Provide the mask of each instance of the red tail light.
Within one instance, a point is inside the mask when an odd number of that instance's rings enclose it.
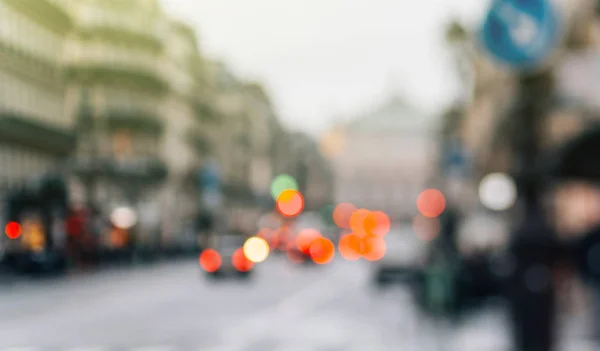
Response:
[[[15,240],[16,239],[21,235],[22,229],[20,224],[16,222],[10,222],[6,225],[5,229],[5,233],[9,239]]]
[[[245,272],[250,271],[253,267],[254,263],[247,258],[246,257],[244,253],[242,248],[238,248],[234,253],[232,257],[232,263],[235,268],[239,271],[241,272]]]
[[[199,262],[202,268],[206,271],[210,273],[217,271],[221,267],[222,261],[221,256],[216,250],[212,249],[208,249],[203,251],[199,258]]]

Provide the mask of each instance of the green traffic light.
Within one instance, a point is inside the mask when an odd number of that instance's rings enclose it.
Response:
[[[271,184],[270,191],[272,196],[275,201],[282,192],[289,189],[294,190],[299,190],[298,185],[296,181],[292,176],[285,174],[281,174],[274,178]]]

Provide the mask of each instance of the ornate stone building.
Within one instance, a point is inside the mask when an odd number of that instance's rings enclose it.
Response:
[[[63,8],[48,0],[35,1],[1,0],[0,7],[0,198],[10,189],[22,185],[24,181],[38,178],[48,172],[62,170],[74,144],[73,117],[65,113],[64,99],[65,83],[61,63],[64,44],[74,24]]]
[[[409,106],[401,99],[393,98],[374,110],[336,128],[345,140],[343,147],[332,160],[334,168],[335,190],[335,202],[349,202],[358,207],[383,210],[394,219],[412,218],[416,211],[416,200],[420,192],[426,188],[434,176],[437,158],[437,135],[433,119],[423,115]]]

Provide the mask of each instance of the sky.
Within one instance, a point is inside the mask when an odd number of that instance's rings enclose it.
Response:
[[[452,18],[456,17],[473,26],[481,22],[490,0],[231,0],[161,0],[169,13],[193,26],[197,32],[201,49],[210,57],[224,61],[240,78],[261,81],[269,93],[281,119],[290,129],[306,131],[314,135],[324,131],[333,124],[353,116],[377,104],[390,95],[399,94],[427,115],[433,115],[451,102],[458,92],[458,84],[449,50],[444,43],[444,26]]]

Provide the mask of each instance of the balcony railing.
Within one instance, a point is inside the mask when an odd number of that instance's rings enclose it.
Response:
[[[168,72],[163,69],[163,65],[160,58],[154,54],[142,51],[129,50],[104,44],[94,43],[74,43],[71,47],[65,60],[69,65],[79,65],[110,66],[130,69],[133,70],[142,70],[149,73],[156,74],[163,78],[168,77]]]
[[[112,90],[103,92],[102,96],[103,108],[106,110],[115,110],[125,112],[136,112],[143,113],[147,115],[158,116],[160,113],[162,101],[151,94],[137,93],[125,90],[118,90],[110,89]]]
[[[116,28],[127,31],[150,37],[156,40],[162,40],[163,25],[160,21],[148,16],[144,13],[133,13],[117,11],[112,11],[97,7],[87,7],[82,9],[78,16],[78,22],[81,27],[107,27]]]
[[[124,161],[120,161],[110,158],[98,158],[94,159],[87,157],[82,157],[73,160],[71,166],[75,172],[84,175],[90,175],[106,177],[121,177],[133,179],[138,179],[139,181],[160,182],[167,176],[168,170],[164,162],[157,158],[150,158],[142,157]]]

